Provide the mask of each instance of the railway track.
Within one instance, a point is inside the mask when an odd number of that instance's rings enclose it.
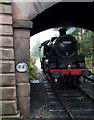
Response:
[[[52,119],[54,120],[55,119],[70,120],[71,120],[71,118],[67,111],[66,110],[65,106],[63,105],[62,104],[55,91],[52,86],[49,82],[48,79],[45,79],[44,81],[44,85],[46,89],[49,99],[49,102],[50,104],[46,106],[45,105],[43,109],[42,107],[42,113],[44,108],[45,109],[46,107],[46,110],[48,106],[48,110],[52,115]]]
[[[52,86],[52,88],[57,95],[63,107],[68,115],[68,119],[75,120],[94,120],[94,96],[91,95],[93,94],[89,94],[86,90],[88,88],[84,88],[86,89],[84,90],[83,86],[79,87],[78,86],[74,87],[67,86],[63,86],[62,89],[57,89],[53,87],[55,86]],[[51,87],[51,84],[50,85]]]
[[[93,93],[94,89],[94,82],[90,81],[91,80],[86,79],[84,83],[82,83],[82,85],[80,87],[81,89],[94,98],[94,91]]]

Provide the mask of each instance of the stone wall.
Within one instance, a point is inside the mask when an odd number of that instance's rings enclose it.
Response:
[[[2,95],[0,97],[0,115],[2,115],[4,119],[5,118],[18,118],[21,116],[19,115],[27,117],[30,115],[30,93],[29,74],[29,68],[27,72],[23,73],[18,72],[16,69],[16,64],[20,62],[24,62],[28,64],[29,66],[30,56],[30,30],[32,26],[32,23],[28,20],[14,20],[13,17],[12,5],[10,0],[1,0],[0,5],[0,46],[0,68],[3,68],[1,69],[0,70],[0,93],[2,93]],[[20,111],[20,114],[17,112]]]
[[[20,61],[20,63],[23,62],[27,63],[29,67],[30,57],[30,49],[29,51],[30,47],[30,28],[32,27],[32,23],[30,21],[18,20],[13,20],[13,29],[14,27],[13,32],[14,42],[15,58],[15,62],[16,66]],[[18,105],[19,111],[20,109],[21,116],[23,116],[28,117],[30,114],[30,91],[29,76],[29,70],[28,68],[27,72],[22,73],[17,71],[16,69],[16,77],[17,91]]]
[[[2,114],[4,118],[11,118],[13,116],[14,118],[18,118],[19,117],[17,109],[17,101],[16,94],[17,96],[16,90],[16,86],[15,69],[15,59],[14,54],[13,37],[13,29],[12,14],[12,10],[11,1],[9,0],[1,0],[0,3],[0,93],[2,93],[2,96],[0,96],[0,108],[1,106],[0,111],[1,109],[0,114],[1,116]]]
[[[29,70],[28,68],[27,72],[22,73],[17,71],[16,69],[16,65],[20,62],[24,62],[28,64],[29,66],[30,58],[30,31],[32,27],[32,23],[30,20],[32,19],[38,14],[42,12],[50,6],[51,6],[55,3],[40,3],[40,1],[33,3],[32,0],[30,1],[32,2],[21,2],[13,0],[0,0],[0,95],[2,92],[2,95],[0,97],[0,115],[3,115],[4,118],[18,118],[22,116],[27,117],[30,115],[30,93],[29,74]]]

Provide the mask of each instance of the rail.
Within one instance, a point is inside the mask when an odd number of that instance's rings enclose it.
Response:
[[[71,120],[75,120],[70,110],[63,100],[61,96],[60,95],[51,82],[50,83],[51,85],[56,94],[59,99],[61,103],[65,108],[68,114],[71,119]],[[49,81],[50,81],[50,77],[45,74],[48,80]]]
[[[91,76],[84,77],[87,79],[92,81],[93,83],[94,81],[94,74],[89,75]]]
[[[58,90],[51,84],[53,88],[56,93],[62,104],[62,106],[63,104],[65,108],[68,113],[68,114],[72,120],[76,120],[77,118],[80,119],[81,117],[81,120],[85,118],[87,119],[91,118],[89,119],[94,120],[94,97],[81,89],[80,87],[76,86],[75,89],[70,90],[72,89],[67,90],[69,89]],[[90,113],[87,113],[88,112]]]

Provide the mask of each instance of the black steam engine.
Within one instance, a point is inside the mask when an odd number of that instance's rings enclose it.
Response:
[[[64,82],[71,84],[79,84],[80,82],[80,77],[82,76],[86,76],[90,75],[90,71],[86,68],[84,56],[82,55],[78,55],[78,53],[79,45],[77,41],[73,36],[65,34],[65,32],[62,28],[60,31],[60,37],[56,38],[57,37],[54,37],[50,40],[48,40],[41,44],[40,49],[40,51],[43,46],[43,57],[41,59],[41,67],[45,73],[49,74],[50,77],[52,82],[55,84],[56,83],[66,83]]]

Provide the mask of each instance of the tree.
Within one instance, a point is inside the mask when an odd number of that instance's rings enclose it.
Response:
[[[78,28],[74,31],[75,32],[71,34],[77,39],[77,40],[80,44],[80,48],[79,52],[80,54],[84,54],[86,57],[90,57],[92,53],[93,46],[92,45],[92,41],[94,38],[93,36],[94,34],[93,32],[85,29],[79,28]]]
[[[39,47],[41,44],[39,39],[38,39],[35,44],[32,48],[30,52],[30,53],[33,57],[35,61],[38,59],[39,55]]]
[[[93,68],[94,70],[94,32],[90,31],[86,29],[78,28],[76,28],[76,29],[72,34],[77,40],[80,44],[80,47],[79,54],[84,54],[86,61],[87,66],[92,68],[93,73],[94,72]]]

